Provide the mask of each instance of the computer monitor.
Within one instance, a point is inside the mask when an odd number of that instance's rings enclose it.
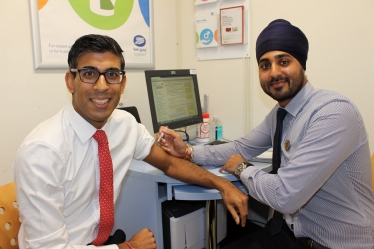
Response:
[[[168,128],[175,129],[203,122],[202,113],[196,70],[182,69],[178,69],[176,70],[146,70],[145,75],[147,87],[154,132],[157,133],[160,126],[168,126]]]

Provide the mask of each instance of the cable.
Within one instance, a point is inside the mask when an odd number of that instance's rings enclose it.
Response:
[[[186,127],[184,129],[186,130],[182,131],[184,130],[175,130],[173,131],[185,133],[186,137],[187,138],[183,141],[187,141],[189,144],[189,135],[188,135]]]

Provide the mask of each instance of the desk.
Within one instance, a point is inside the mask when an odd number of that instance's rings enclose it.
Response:
[[[167,176],[160,170],[142,161],[133,160],[127,173],[123,181],[122,189],[115,207],[115,218],[114,229],[120,229],[125,230],[128,240],[137,232],[146,227],[152,230],[157,244],[157,248],[164,248],[163,240],[162,215],[161,203],[167,200],[171,200],[174,196],[174,187],[187,184],[173,178]],[[234,182],[240,186],[241,182],[233,175],[219,172],[219,167],[206,167],[210,172]],[[252,162],[254,166],[269,172],[271,169],[271,165],[267,163]]]

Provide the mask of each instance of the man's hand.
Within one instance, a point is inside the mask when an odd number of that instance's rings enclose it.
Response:
[[[149,229],[147,228],[143,228],[143,229],[134,235],[132,237],[128,242],[133,248],[140,249],[155,249],[156,247],[156,240],[155,240],[153,232]],[[119,249],[129,249],[128,245],[125,243],[123,243],[118,245]]]
[[[236,155],[232,155],[229,159],[224,165],[224,166],[219,169],[219,172],[226,171],[232,174],[236,173],[235,172],[235,170],[239,163],[243,162],[247,162],[247,160],[243,158],[240,154],[234,154]]]
[[[159,142],[159,144],[163,150],[167,152],[167,153],[176,157],[183,158],[184,158],[186,149],[186,145],[183,141],[181,135],[171,129],[166,128],[168,127],[161,126],[157,135],[157,140],[162,132],[164,136]]]
[[[248,196],[244,195],[239,189],[232,185],[232,189],[221,191],[221,193],[227,208],[231,213],[233,217],[237,224],[239,224],[239,216],[236,214],[239,213],[240,215],[241,224],[243,227],[245,226],[246,218],[248,214]],[[247,162],[240,154],[236,154],[231,156],[228,161],[224,164],[224,166],[219,169],[219,172],[226,171],[232,174],[234,174],[236,168],[238,164],[242,162]],[[226,196],[226,192],[227,194],[229,196]]]
[[[228,211],[230,212],[237,225],[241,224],[242,228],[243,227],[245,226],[248,213],[248,203],[249,197],[236,187],[230,182],[229,181],[227,185],[222,191],[221,189],[221,194]]]

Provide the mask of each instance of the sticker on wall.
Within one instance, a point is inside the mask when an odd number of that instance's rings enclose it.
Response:
[[[215,12],[203,12],[195,15],[196,33],[196,47],[198,48],[213,47],[217,47],[218,45],[218,36],[217,23],[218,21]]]

